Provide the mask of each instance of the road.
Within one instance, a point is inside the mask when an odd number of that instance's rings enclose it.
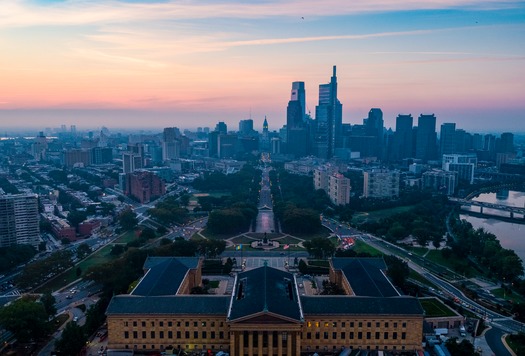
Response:
[[[270,168],[266,166],[263,170],[261,182],[261,187],[259,196],[258,213],[256,220],[256,227],[255,232],[262,233],[270,233],[274,232],[275,223],[274,222],[273,203],[271,193],[271,189],[269,175]]]

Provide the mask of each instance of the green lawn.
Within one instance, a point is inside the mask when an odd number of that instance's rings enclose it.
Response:
[[[453,316],[457,315],[453,312],[446,306],[435,298],[425,299],[427,298],[419,299],[420,303],[423,308],[425,312],[425,317],[443,317]]]
[[[369,212],[363,212],[355,214],[352,219],[352,223],[358,225],[363,223],[367,221],[374,221],[391,216],[396,214],[405,212],[410,210],[414,208],[414,205],[410,205],[408,206],[404,206],[387,209],[380,210]]]
[[[422,247],[417,247],[407,246],[406,249],[417,255],[422,256],[428,251],[428,248]]]
[[[373,256],[381,256],[384,254],[383,253],[371,246],[360,240],[355,240],[355,243],[352,249],[357,253],[362,253],[366,252]]]
[[[440,250],[430,250],[428,254],[426,255],[426,259],[451,270],[456,272],[461,275],[465,275],[467,277],[473,277],[481,274],[473,268],[469,266],[467,260],[463,259],[459,259],[452,257],[449,259],[445,259],[442,255]]]
[[[126,231],[117,238],[114,242],[117,243],[127,243],[137,239],[137,235],[136,235],[135,231]]]
[[[520,303],[520,304],[525,302],[525,299],[517,293],[513,291],[510,295],[508,292],[504,292],[503,288],[497,288],[499,289],[495,289],[491,290],[491,294],[492,293],[497,297],[512,301],[512,303]]]
[[[299,239],[294,237],[289,236],[285,236],[281,238],[272,239],[277,242],[278,242],[282,245],[287,244],[297,244],[301,242],[302,240]]]

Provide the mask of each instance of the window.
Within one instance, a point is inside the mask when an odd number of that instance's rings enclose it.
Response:
[[[315,339],[320,339],[320,332],[316,332],[315,335]]]
[[[133,321],[133,326],[136,327],[137,325],[137,321]]]
[[[190,338],[190,332],[189,331],[185,331],[185,338],[188,339]]]
[[[207,332],[206,331],[202,331],[202,338],[205,339],[207,338]]]
[[[202,327],[206,327],[206,323],[204,320],[202,323]]]
[[[155,326],[155,322],[153,321],[151,321],[151,326],[154,327]]]
[[[213,320],[211,323],[211,327],[215,327],[215,323]]]
[[[341,332],[341,339],[345,339],[346,337],[346,333],[345,332]]]
[[[406,339],[406,332],[402,332],[401,335],[401,339],[404,340]]]
[[[362,339],[363,337],[363,336],[362,332],[358,332],[358,339]]]
[[[345,322],[342,322],[342,326],[343,328],[347,325],[346,324]]]
[[[389,323],[387,322],[385,322],[385,328],[388,328],[389,327]]]
[[[402,325],[403,328],[406,328],[407,323],[405,322],[403,322]]]
[[[220,339],[224,339],[224,332],[222,331],[219,332],[219,337]]]
[[[380,327],[380,322],[376,322],[376,327]]]
[[[358,327],[362,327],[363,323],[361,322],[359,322],[358,325]]]
[[[185,324],[186,327],[189,327],[189,321],[186,321]]]
[[[324,325],[324,327],[329,327],[329,322],[325,322]]]
[[[349,338],[352,339],[354,339],[354,332],[350,332],[349,334]]]
[[[198,331],[194,331],[193,338],[197,339],[198,337]]]
[[[366,339],[369,340],[371,339],[371,332],[367,332],[366,335]]]
[[[309,339],[313,338],[312,337],[311,332],[307,332],[306,334],[306,338]]]
[[[337,332],[332,332],[332,339],[335,339],[333,340],[337,339]]]
[[[181,326],[181,322],[179,320],[177,323],[178,328],[179,327]]]
[[[124,338],[127,339],[129,338],[129,333],[130,332],[126,331],[124,333]]]
[[[147,336],[147,335],[146,331],[142,331],[142,338],[146,338]]]
[[[141,325],[143,326],[141,327],[146,327],[146,322],[144,321],[142,321]]]
[[[159,324],[160,327],[163,327],[164,325],[163,321],[160,321]]]
[[[371,322],[367,322],[367,327],[371,327],[372,323]]]
[[[173,324],[170,320],[168,323],[168,327],[172,327],[173,325]]]
[[[155,339],[155,331],[151,331],[151,335],[150,333],[152,339]]]
[[[320,327],[320,322],[316,322],[315,325],[316,327]]]
[[[198,326],[198,322],[196,321],[194,321],[193,326],[196,327]]]
[[[397,338],[397,332],[393,332],[392,337],[395,341]]]
[[[307,323],[307,327],[311,327],[312,325],[312,324],[309,320]]]
[[[384,337],[383,335],[384,340],[388,340],[389,336],[388,338],[388,332],[384,332]]]
[[[337,327],[337,322],[332,322],[332,327]]]
[[[350,327],[353,328],[354,326],[354,322],[350,322]]]
[[[211,331],[210,334],[211,339],[215,339],[215,331]]]
[[[133,331],[133,338],[136,339],[138,338],[138,332],[137,331]]]
[[[168,331],[168,338],[171,339],[173,338],[173,331]]]
[[[164,338],[164,331],[159,331],[159,338],[162,339]]]
[[[328,339],[328,332],[324,332],[323,335],[323,337],[325,340]]]
[[[398,327],[398,323],[396,322],[394,322],[393,325],[394,328],[397,328]]]
[[[176,334],[177,339],[181,339],[181,331],[177,331]]]
[[[380,339],[380,332],[375,332],[375,339]]]
[[[128,327],[126,326],[128,326],[128,322],[126,320],[124,323],[124,326]]]

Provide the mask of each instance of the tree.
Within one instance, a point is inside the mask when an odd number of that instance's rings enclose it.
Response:
[[[0,324],[7,330],[13,333],[19,342],[25,343],[34,340],[38,340],[46,336],[49,330],[48,323],[48,315],[43,304],[38,302],[33,301],[27,298],[21,298],[0,309]]]
[[[147,227],[143,229],[140,234],[140,238],[147,241],[147,240],[156,238],[156,235],[154,230],[148,227]]]
[[[315,258],[321,259],[332,256],[335,252],[336,248],[329,239],[325,238],[314,238],[314,239],[307,241],[303,244],[310,256],[312,256]]]
[[[452,356],[459,356],[468,355],[479,356],[479,353],[475,352],[473,344],[469,341],[465,339],[458,343],[457,337],[454,337],[447,340],[445,345],[449,351]]]
[[[137,226],[138,222],[137,215],[133,210],[129,209],[125,211],[119,216],[119,220],[121,227],[125,230],[130,230],[134,229]]]
[[[87,339],[86,335],[84,333],[83,328],[79,326],[76,322],[69,322],[64,329],[61,338],[55,342],[55,349],[65,355],[75,355],[79,354],[83,347],[85,346]]]
[[[48,316],[49,317],[54,317],[57,311],[55,306],[56,300],[54,296],[52,296],[50,292],[47,292],[40,297],[40,301],[43,305]]]
[[[86,334],[89,335],[96,331],[104,322],[106,318],[105,312],[107,305],[107,299],[100,299],[97,303],[93,305],[87,310],[86,315],[86,321],[84,327]]]
[[[392,255],[388,255],[383,257],[387,266],[387,274],[391,279],[395,286],[403,287],[409,275],[410,270],[409,269],[408,264],[397,257]]]
[[[110,255],[115,256],[117,256],[121,254],[125,251],[125,246],[121,244],[114,244],[111,249],[110,251]]]
[[[82,259],[88,255],[92,252],[91,249],[88,244],[84,243],[83,243],[78,246],[76,251],[77,257],[79,260]]]

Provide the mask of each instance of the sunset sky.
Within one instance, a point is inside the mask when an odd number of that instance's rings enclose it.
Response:
[[[217,121],[224,121],[235,130],[239,120],[251,117],[259,129],[266,114],[271,128],[276,129],[284,125],[292,81],[305,81],[308,110],[315,114],[319,84],[329,82],[333,65],[337,65],[340,101],[343,105],[343,123],[359,124],[373,106],[384,111],[385,126],[394,127],[397,113],[411,113],[415,118],[421,113],[435,113],[439,123],[456,122],[458,127],[473,131],[525,131],[525,2],[498,0],[298,0],[292,1],[270,0],[234,1],[208,0],[161,1],[47,0],[2,0],[0,6],[0,127],[26,126],[38,129],[74,124],[80,127],[140,127],[145,128],[214,126]]]

